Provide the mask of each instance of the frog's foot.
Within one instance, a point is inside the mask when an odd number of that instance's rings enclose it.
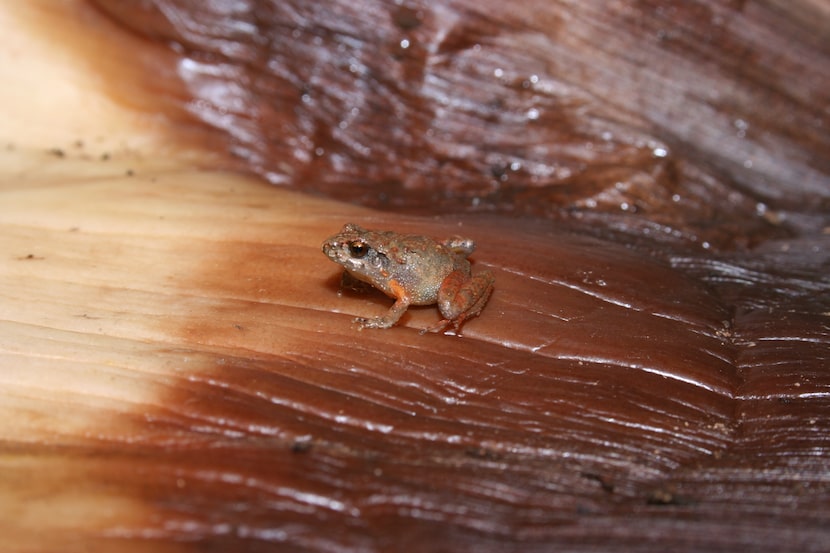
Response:
[[[396,321],[391,321],[384,317],[376,317],[368,318],[356,317],[352,321],[357,324],[359,330],[366,328],[371,328],[384,329],[389,328],[394,325]]]
[[[441,321],[436,324],[420,330],[419,334],[423,335],[429,332],[440,332],[442,331],[451,324],[453,324],[455,328],[456,333],[459,334],[459,328],[462,321],[457,322],[446,319],[442,319]]]

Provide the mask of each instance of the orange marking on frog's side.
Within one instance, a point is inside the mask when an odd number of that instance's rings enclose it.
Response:
[[[407,292],[405,288],[401,283],[393,279],[388,282],[390,288],[394,294],[395,298],[402,298],[408,296]]]

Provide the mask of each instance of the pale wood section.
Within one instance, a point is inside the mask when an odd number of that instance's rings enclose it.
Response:
[[[82,24],[68,15],[78,2],[0,1],[0,82],[0,264],[0,531],[3,551],[177,550],[179,546],[160,544],[142,530],[153,515],[137,494],[123,493],[134,467],[95,461],[95,443],[129,445],[153,439],[154,426],[133,413],[158,405],[165,390],[187,380],[190,366],[198,364],[199,356],[180,348],[172,331],[177,314],[197,312],[205,300],[183,293],[180,276],[191,273],[194,263],[194,197],[184,198],[181,191],[200,187],[207,178],[186,167],[199,156],[193,151],[171,149],[165,137],[163,122],[118,106],[97,88],[97,78],[73,56],[60,36],[50,35],[37,25],[58,22],[73,28]],[[214,213],[204,210],[203,238],[223,232],[210,219]],[[73,449],[79,444],[86,444],[86,454]]]
[[[82,3],[72,0],[19,2],[14,0],[1,0],[0,5],[0,26],[3,30],[0,51],[0,101],[3,122],[0,128],[0,147],[71,150],[81,141],[89,156],[114,155],[119,152],[141,150],[146,154],[160,149],[164,141],[160,133],[163,122],[119,106],[99,90],[100,78],[80,59],[72,46],[95,40],[96,28],[74,16]],[[4,160],[4,168],[14,160]],[[22,163],[30,160],[16,160]]]
[[[17,148],[3,154],[0,169],[0,520],[0,528],[8,551],[176,551],[175,541],[159,543],[151,528],[166,527],[165,515],[143,501],[130,475],[144,466],[139,460],[119,460],[120,451],[167,443],[176,435],[155,418],[181,410],[168,399],[173,390],[186,389],[199,371],[218,363],[211,351],[281,349],[287,344],[279,329],[301,319],[278,314],[279,305],[258,316],[251,301],[296,304],[318,297],[321,304],[334,304],[338,297],[325,287],[311,285],[307,295],[290,287],[308,283],[299,277],[312,271],[337,272],[319,252],[319,238],[327,231],[304,232],[302,213],[322,213],[334,205],[302,198],[239,176],[153,166],[137,155],[118,160],[91,160],[77,153],[58,158],[39,149]],[[259,316],[264,324],[242,334],[230,323],[207,334],[193,330],[214,325],[209,314],[218,310],[248,325]],[[220,251],[237,251],[244,246],[254,251],[256,272],[226,266]],[[286,259],[297,260],[297,255],[306,257],[293,274],[299,278],[275,291],[267,275],[285,269]],[[226,298],[215,285],[235,273],[244,283],[238,298]],[[177,481],[162,476],[158,482],[175,487]]]
[[[275,287],[268,274],[310,275],[337,271],[319,252],[320,237],[327,231],[305,232],[296,205],[303,203],[302,213],[322,213],[328,204],[311,200],[233,175],[207,174],[196,171],[158,172],[148,164],[105,162],[115,175],[88,177],[87,160],[51,159],[47,154],[18,151],[13,157],[40,157],[47,168],[34,175],[7,174],[0,184],[0,324],[3,328],[2,358],[5,369],[0,378],[8,397],[43,398],[53,393],[77,398],[85,394],[83,405],[106,404],[107,409],[132,403],[154,403],[152,397],[166,370],[186,371],[192,341],[181,336],[187,329],[200,325],[205,314],[236,300],[241,314],[247,302],[259,300],[303,306],[316,295],[324,305],[337,299],[326,287],[298,287],[293,294],[285,292],[308,281],[296,277]],[[261,279],[236,287],[242,298],[222,298],[222,279],[237,271],[220,252],[239,252],[244,248],[251,249],[253,270],[238,270],[238,280]],[[53,412],[49,432],[75,434],[90,421],[76,419],[77,411],[70,418]],[[0,421],[2,437],[23,438],[34,430],[7,417]],[[55,165],[61,165],[72,180],[56,179]],[[135,177],[119,176],[127,165],[134,167]],[[286,263],[297,263],[296,271],[286,271]],[[176,353],[163,353],[163,348],[178,348]]]

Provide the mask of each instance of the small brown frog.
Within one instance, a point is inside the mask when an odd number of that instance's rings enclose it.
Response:
[[[337,234],[327,239],[322,245],[323,252],[333,261],[345,267],[340,288],[366,283],[378,289],[396,300],[385,316],[354,319],[363,328],[388,328],[396,324],[410,305],[437,305],[444,320],[420,332],[442,331],[451,324],[457,333],[465,320],[479,315],[493,290],[494,278],[491,272],[484,270],[472,276],[468,257],[476,248],[473,240],[462,238],[455,238],[439,241],[423,235],[409,235],[364,229],[350,222]]]

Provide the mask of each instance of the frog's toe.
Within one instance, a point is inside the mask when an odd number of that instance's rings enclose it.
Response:
[[[460,331],[461,321],[462,323],[464,318],[463,316],[458,319],[453,320],[447,319],[443,319],[434,325],[428,327],[420,330],[421,335],[425,334],[429,332],[434,332],[439,333],[443,332],[452,324],[454,331],[456,335],[460,335]]]
[[[383,317],[365,318],[360,317],[356,317],[353,321],[358,325],[359,329],[367,328],[371,328],[384,329],[389,328],[394,325],[394,321],[389,321]]]
[[[450,323],[445,319],[434,325],[424,328],[422,328],[419,332],[420,335],[423,335],[427,333],[440,332]]]

